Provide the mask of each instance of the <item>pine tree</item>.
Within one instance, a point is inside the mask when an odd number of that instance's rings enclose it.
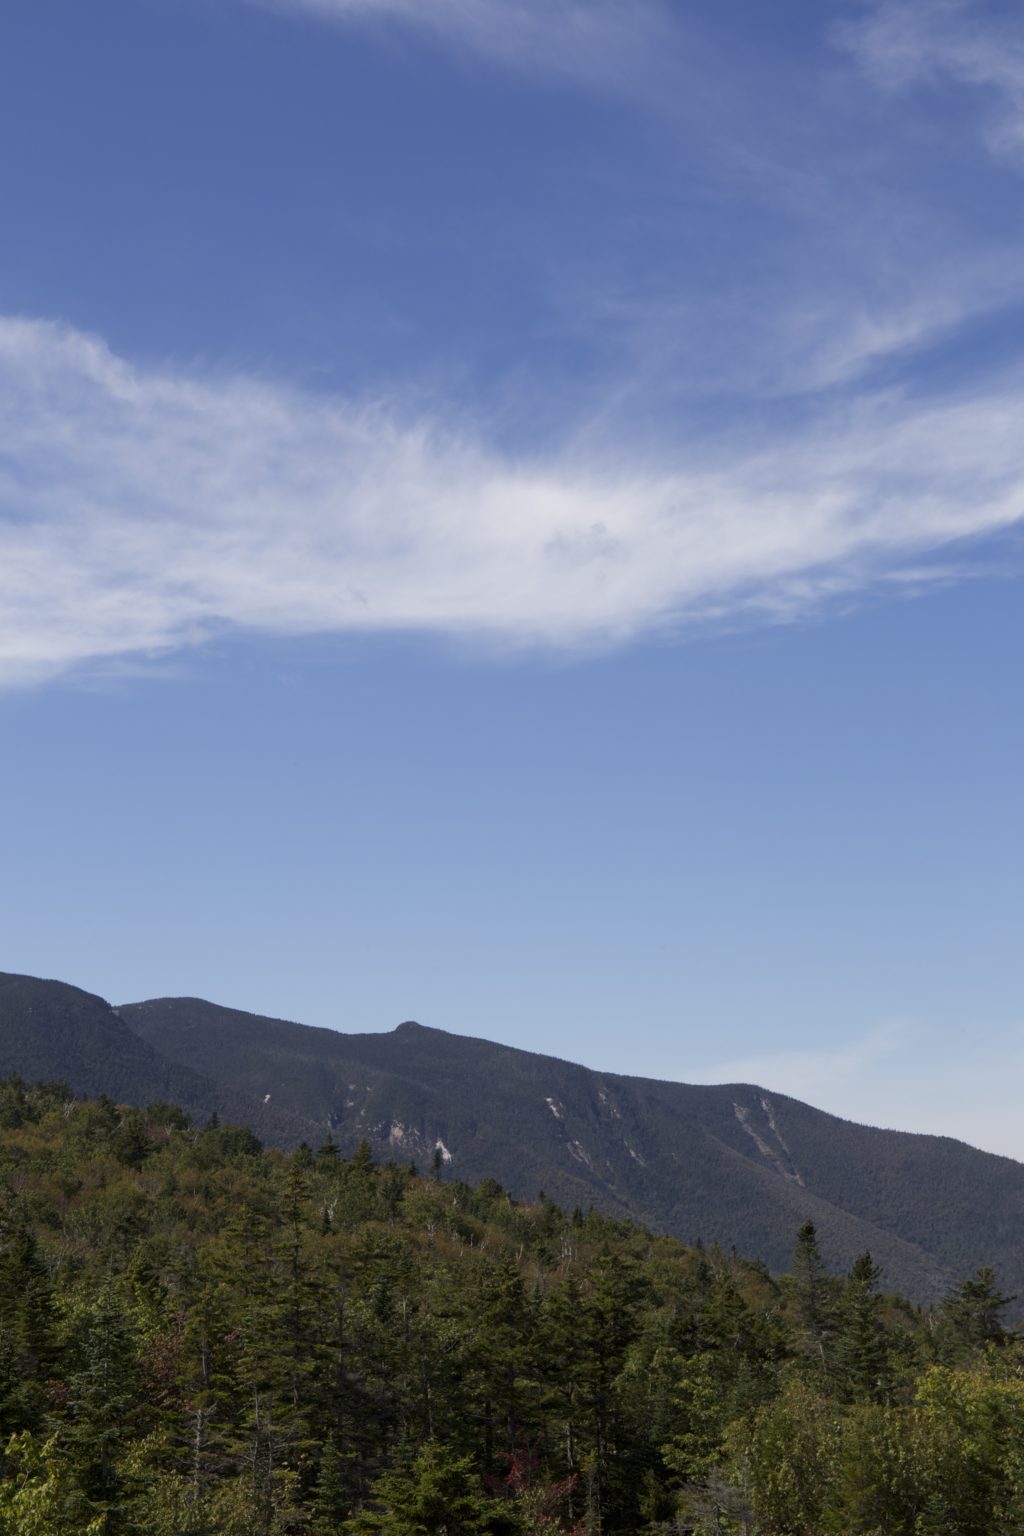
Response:
[[[114,1282],[109,1279],[102,1287],[81,1323],[78,1367],[68,1378],[70,1421],[64,1438],[78,1483],[91,1509],[105,1513],[109,1533],[119,1530],[125,1525],[124,1499],[126,1494],[120,1464],[126,1448],[145,1423],[144,1408],[137,1392],[137,1359],[135,1334],[130,1313]]]
[[[345,1518],[349,1512],[351,1502],[345,1476],[345,1461],[332,1437],[322,1446],[316,1483],[311,1504],[312,1521],[311,1526],[312,1536],[338,1536]]]
[[[835,1312],[831,1283],[819,1250],[815,1226],[808,1220],[799,1229],[793,1259],[793,1274],[796,1285],[797,1311],[806,1349],[817,1357],[823,1369],[827,1363],[827,1346],[834,1328]]]
[[[865,1397],[880,1401],[886,1397],[890,1387],[889,1349],[881,1319],[881,1300],[877,1289],[880,1271],[866,1250],[856,1259],[844,1286],[841,1302],[835,1352],[836,1370],[844,1391],[852,1398]]]
[[[943,1303],[942,1318],[953,1355],[966,1359],[991,1345],[1003,1345],[1009,1337],[1002,1321],[1002,1314],[1015,1298],[1001,1292],[996,1283],[994,1271],[988,1267],[980,1267],[973,1277],[965,1280]]]
[[[38,1428],[45,1408],[45,1380],[56,1358],[56,1345],[50,1284],[33,1234],[25,1223],[16,1219],[0,1220],[0,1438],[17,1430]]]
[[[482,1430],[480,1446],[486,1468],[494,1465],[496,1449],[513,1456],[520,1440],[519,1416],[522,1378],[527,1374],[532,1353],[534,1312],[517,1267],[510,1263],[486,1269],[478,1286],[466,1296],[469,1304],[462,1361],[465,1374],[465,1387]]]
[[[353,1536],[513,1536],[519,1526],[512,1505],[483,1494],[471,1458],[456,1456],[437,1441],[427,1441],[409,1464],[386,1473],[374,1482],[371,1497],[373,1506],[363,1510],[342,1527]]]

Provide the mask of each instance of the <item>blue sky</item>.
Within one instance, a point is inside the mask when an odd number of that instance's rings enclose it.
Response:
[[[1014,6],[970,0],[670,4],[638,0],[25,0],[5,12],[0,64],[0,825],[2,966],[69,979],[119,1001],[182,991],[342,1029],[387,1029],[407,1016],[624,1071],[694,1080],[750,1078],[858,1119],[945,1132],[1024,1157],[1015,1093],[1021,1046],[1020,584],[1024,519],[1024,21]]]

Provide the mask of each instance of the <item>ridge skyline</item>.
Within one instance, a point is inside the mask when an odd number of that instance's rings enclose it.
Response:
[[[318,1144],[328,1133],[345,1152],[367,1140],[378,1159],[441,1165],[444,1177],[471,1183],[491,1177],[519,1199],[545,1192],[565,1209],[590,1206],[690,1242],[700,1239],[759,1258],[776,1271],[786,1268],[797,1227],[809,1219],[818,1227],[827,1263],[841,1272],[866,1248],[877,1257],[894,1288],[929,1303],[981,1263],[992,1263],[1015,1292],[1024,1288],[1024,1165],[949,1137],[871,1128],[754,1084],[699,1085],[604,1072],[562,1059],[405,1020],[388,1031],[351,1034],[223,1007],[197,998],[157,998],[116,1007],[71,985],[7,973],[0,975],[0,1073],[67,1082],[74,1091],[140,1106],[174,1101],[200,1120],[215,1112],[277,1145]]]

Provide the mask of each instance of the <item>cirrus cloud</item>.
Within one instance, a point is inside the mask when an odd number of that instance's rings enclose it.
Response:
[[[923,82],[951,83],[976,90],[986,115],[985,137],[994,154],[1019,161],[1024,153],[1024,28],[1019,17],[1009,21],[994,14],[991,6],[974,0],[874,0],[864,15],[840,25],[835,36],[852,53],[879,87],[897,92]]]
[[[977,397],[921,403],[886,395],[764,448],[736,439],[722,452],[636,461],[621,447],[516,459],[453,427],[243,376],[222,378],[132,367],[95,338],[45,321],[0,320],[0,682],[24,684],[99,659],[158,653],[199,643],[226,626],[279,635],[406,630],[518,645],[610,646],[659,629],[724,616],[797,614],[826,597],[884,579],[919,579],[923,561],[959,542],[1010,528],[1024,518],[1024,381],[1010,380]]]
[[[463,50],[506,67],[577,80],[584,85],[621,94],[641,93],[648,102],[668,99],[663,71],[666,53],[676,53],[683,36],[667,7],[655,0],[246,0],[250,4],[288,16],[306,16],[337,25],[398,23],[433,37],[450,48]]]

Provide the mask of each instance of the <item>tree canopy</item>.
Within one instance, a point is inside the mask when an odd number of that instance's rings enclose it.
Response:
[[[72,1099],[63,1085],[29,1087],[15,1078],[0,1088],[0,1536],[344,1536],[633,1536],[640,1532],[739,1532],[805,1536],[984,1536],[1024,1532],[1024,1350],[1002,1321],[1007,1299],[988,1269],[971,1276],[932,1314],[885,1293],[877,1266],[865,1253],[844,1280],[828,1276],[809,1223],[797,1235],[792,1277],[711,1248],[691,1248],[592,1212],[563,1213],[549,1199],[517,1204],[492,1178],[475,1188],[375,1162],[366,1146],[346,1160],[328,1136],[318,1150],[263,1150],[251,1132],[215,1121],[203,1127],[166,1102],[142,1111]]]

